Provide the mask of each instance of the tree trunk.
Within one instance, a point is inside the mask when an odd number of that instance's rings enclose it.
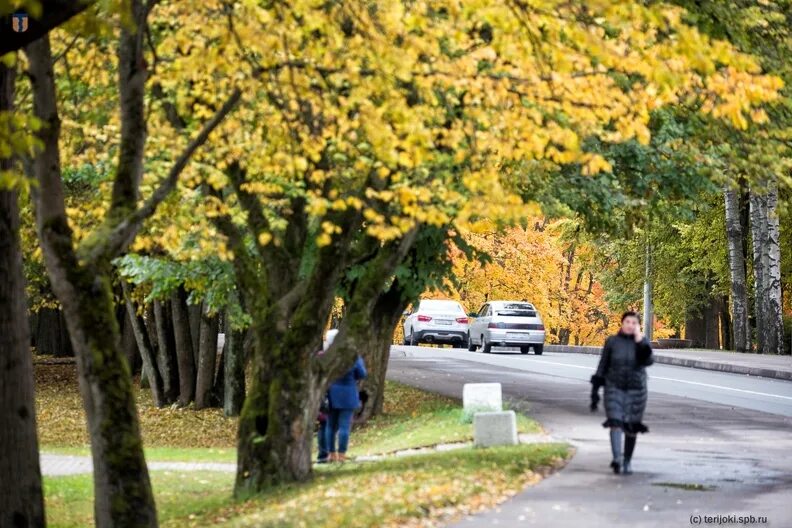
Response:
[[[742,352],[750,351],[751,347],[749,316],[748,291],[746,276],[746,264],[743,251],[745,235],[741,224],[740,201],[738,191],[727,186],[724,190],[726,232],[730,277],[732,324],[732,348],[737,351]]]
[[[173,292],[171,299],[172,316],[174,332],[176,353],[178,361],[179,389],[179,396],[178,401],[180,406],[187,406],[195,397],[196,376],[194,358],[186,300],[186,291],[181,287]]]
[[[715,299],[709,297],[705,306],[695,312],[691,311],[686,317],[684,338],[692,341],[695,348],[701,348],[716,349],[720,347],[719,338],[719,311]]]
[[[119,323],[121,329],[122,345],[122,349],[127,361],[131,374],[133,377],[140,371],[141,363],[141,357],[138,349],[133,327],[125,303],[116,306],[116,317]]]
[[[166,403],[172,403],[176,401],[178,397],[179,387],[179,380],[175,358],[176,354],[171,322],[171,311],[166,301],[154,300],[153,305],[156,332],[158,345],[157,352],[157,359],[156,363],[163,382],[164,395]]]
[[[765,203],[766,236],[762,244],[763,260],[765,264],[764,273],[765,289],[764,287],[765,325],[766,336],[764,353],[773,354],[784,354],[784,336],[781,275],[780,234],[778,206],[778,187],[776,181],[771,181],[768,186]]]
[[[217,351],[218,321],[217,316],[208,316],[208,305],[204,304],[200,328],[199,353],[199,364],[197,374],[195,405],[195,409],[201,409],[211,405],[211,393],[214,383]]]
[[[16,190],[0,190],[0,271],[0,333],[0,476],[0,527],[44,527],[45,520],[36,424],[32,356],[29,345],[30,341],[28,314],[19,230],[18,194]],[[15,67],[8,68],[0,62],[0,112],[12,111],[15,91]],[[13,160],[0,158],[0,172],[13,170]]]
[[[733,337],[732,326],[732,322],[729,311],[729,300],[728,296],[724,296],[718,300],[718,311],[720,322],[720,326],[721,334],[720,332],[721,347],[725,350],[729,350],[733,349],[733,344],[731,340]]]
[[[311,454],[314,427],[322,391],[312,371],[311,358],[316,350],[300,349],[285,340],[277,343],[262,335],[266,331],[258,328],[252,359],[252,379],[239,420],[238,449],[238,466],[235,490],[235,495],[241,498],[279,483],[307,481],[312,471]],[[261,350],[266,347],[270,349],[266,355]],[[319,326],[317,335],[322,334]]]
[[[30,339],[30,346],[36,348],[36,335],[38,327],[38,312],[28,312],[28,318],[29,326],[28,324]]]
[[[359,414],[356,418],[356,422],[364,422],[374,416],[381,414],[383,410],[385,386],[385,381],[393,338],[394,330],[409,302],[399,280],[394,280],[390,288],[379,295],[369,325],[364,326],[366,334],[354,338],[356,342],[363,343],[362,354],[364,358],[368,372],[368,378],[363,382],[362,387],[368,397]]]
[[[200,330],[202,305],[200,304],[193,305],[192,303],[187,305],[189,323],[193,354],[194,364],[194,371],[198,371]]]
[[[233,330],[227,316],[225,327],[225,347],[223,355],[224,361],[224,389],[223,408],[226,416],[238,416],[241,411],[245,396],[245,389],[244,332]]]
[[[654,329],[654,307],[653,294],[652,271],[652,255],[651,246],[647,238],[645,242],[645,264],[643,294],[643,329],[645,336],[649,341],[653,341]]]
[[[105,260],[82,260],[76,255],[73,236],[65,210],[58,143],[60,122],[58,115],[51,50],[48,37],[44,37],[26,47],[33,93],[34,111],[42,125],[37,134],[42,146],[32,163],[38,185],[34,192],[38,235],[52,287],[63,308],[76,358],[80,385],[91,442],[94,480],[94,516],[97,527],[129,526],[144,527],[157,527],[155,506],[143,450],[131,379],[120,345],[119,327],[115,318],[111,286],[111,264]]]
[[[164,390],[162,386],[162,380],[156,365],[156,357],[142,318],[138,315],[134,305],[131,300],[126,283],[121,281],[124,298],[129,318],[143,365],[143,371],[141,377],[141,388],[150,388],[152,393],[152,398],[156,407],[162,407],[165,405]]]
[[[766,237],[766,224],[764,198],[753,189],[750,193],[750,208],[754,279],[754,309],[757,349],[760,353],[764,353],[766,349],[766,327],[765,280],[765,263],[762,257],[762,245]]]
[[[71,345],[65,320],[61,308],[41,308],[38,313],[37,322],[36,335],[37,353],[59,357],[72,357],[74,354]]]

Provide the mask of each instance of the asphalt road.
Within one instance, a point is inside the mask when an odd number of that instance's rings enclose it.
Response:
[[[633,476],[613,475],[608,468],[610,453],[607,431],[601,427],[604,411],[593,414],[588,411],[589,379],[599,358],[593,355],[547,352],[542,356],[499,353],[488,355],[460,350],[394,346],[388,373],[388,378],[459,398],[465,382],[501,382],[506,400],[540,421],[551,436],[574,445],[576,454],[564,469],[520,494],[497,510],[460,521],[459,526],[488,526],[601,527],[765,526],[792,528],[792,382],[665,365],[654,365],[648,369],[650,397],[644,419],[651,432],[639,437],[633,461]]]

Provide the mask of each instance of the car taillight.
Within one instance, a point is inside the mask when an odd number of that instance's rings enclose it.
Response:
[[[419,315],[418,317],[418,321],[424,322],[428,322],[432,320],[432,317],[424,315]]]
[[[467,324],[469,323],[469,319],[466,317],[458,317],[460,318],[456,318],[456,322],[459,323],[463,324]]]

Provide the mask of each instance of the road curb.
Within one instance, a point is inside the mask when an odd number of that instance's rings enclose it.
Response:
[[[664,364],[746,375],[757,376],[792,381],[792,371],[788,371],[724,363],[663,355],[661,350],[655,350],[654,353],[655,362]],[[601,348],[599,347],[564,345],[551,345],[547,344],[544,349],[550,352],[579,353],[595,355],[600,355]]]

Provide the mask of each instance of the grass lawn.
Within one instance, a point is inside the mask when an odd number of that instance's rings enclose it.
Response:
[[[393,382],[388,382],[384,410],[384,414],[373,419],[363,427],[353,432],[350,449],[351,455],[392,453],[399,450],[472,440],[472,423],[464,418],[460,402],[454,399],[436,395]],[[518,413],[518,429],[520,433],[537,433],[541,431],[539,424],[522,414]]]
[[[151,473],[161,525],[176,527],[234,526],[239,527],[340,527],[347,528],[385,526],[422,526],[495,506],[530,484],[537,482],[546,471],[562,463],[568,452],[564,444],[529,444],[520,446],[479,450],[470,448],[449,452],[394,458],[376,462],[321,467],[310,483],[279,487],[266,494],[244,501],[235,501],[230,497],[233,483],[233,474],[212,472],[196,472],[184,473],[157,471]],[[49,527],[82,527],[92,525],[92,479],[87,475],[44,479],[48,522]]]
[[[570,452],[565,444],[534,444],[485,450],[470,448],[405,457],[395,457],[373,462],[318,466],[312,482],[283,486],[241,502],[231,498],[234,477],[232,473],[151,471],[161,526],[324,527],[425,526],[494,506],[565,462]],[[465,422],[458,401],[390,382],[387,388],[384,414],[352,432],[351,455],[390,453],[403,449],[470,440],[473,426]],[[137,391],[138,406],[148,460],[174,461],[233,462],[236,456],[235,444],[236,420],[225,418],[219,410],[155,409],[147,391]],[[45,452],[81,455],[89,454],[74,365],[36,365],[37,414],[42,448]],[[79,527],[92,525],[92,478],[88,475],[44,478],[48,525],[52,527]],[[522,415],[517,421],[521,432],[540,432],[539,424]]]

